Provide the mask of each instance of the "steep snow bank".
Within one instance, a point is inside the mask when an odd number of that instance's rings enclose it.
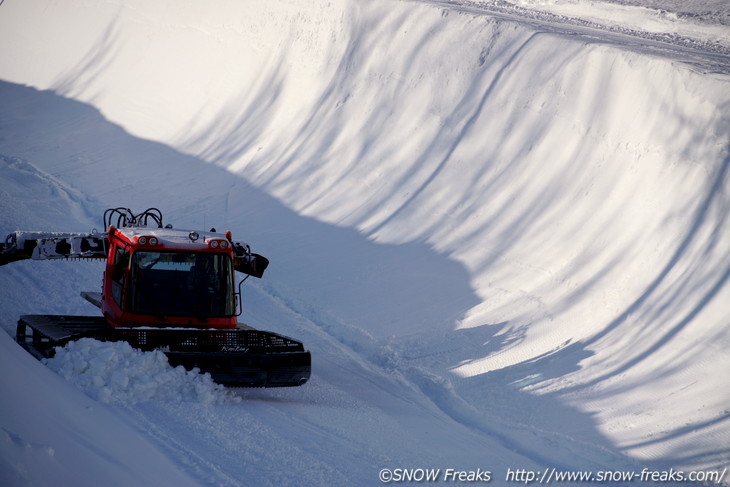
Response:
[[[199,484],[183,472],[181,468],[160,452],[158,448],[114,410],[87,397],[72,385],[62,380],[19,347],[4,333],[0,333],[0,366],[4,372],[0,376],[0,388],[3,392],[3,399],[0,403],[0,482],[5,486],[44,485],[68,485],[94,487],[102,480],[108,486],[163,485],[195,486]]]

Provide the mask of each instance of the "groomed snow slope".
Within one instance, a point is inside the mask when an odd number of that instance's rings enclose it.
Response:
[[[158,400],[95,402],[73,392],[7,340],[2,340],[3,390],[25,390],[25,396],[5,395],[0,409],[2,478],[30,484],[84,459],[73,438],[84,408],[95,410],[89,421],[114,437],[130,437],[166,460],[141,462],[97,436],[84,439],[145,485],[169,471],[180,477],[173,485],[376,484],[380,468],[427,466],[494,470],[502,480],[507,468],[724,469],[730,462],[730,394],[724,372],[730,368],[729,212],[730,80],[722,64],[684,63],[618,37],[522,24],[517,17],[484,15],[472,9],[393,1],[220,2],[214,7],[193,2],[35,2],[4,1],[0,11],[0,123],[0,230],[91,230],[107,206],[160,207],[175,227],[227,227],[273,261],[264,281],[248,284],[246,322],[302,339],[314,355],[314,378],[304,388],[282,391],[237,391],[237,399],[171,401],[163,393]],[[76,294],[97,287],[102,267],[94,264],[24,262],[1,268],[2,326],[12,335],[15,317],[23,313],[94,313]],[[50,407],[52,432],[30,423]],[[31,453],[23,445],[50,445],[55,454]],[[77,481],[91,485],[106,473],[102,470]]]

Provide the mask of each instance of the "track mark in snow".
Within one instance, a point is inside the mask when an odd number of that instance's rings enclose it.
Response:
[[[53,457],[55,454],[55,450],[50,446],[42,444],[28,442],[21,436],[4,427],[0,427],[2,440],[16,448],[23,450],[38,452],[49,457]]]
[[[193,404],[185,405],[185,413],[171,403],[158,403],[157,405],[149,404],[145,407],[141,406],[132,406],[120,407],[120,412],[126,415],[129,419],[130,423],[135,425],[142,435],[154,442],[170,459],[180,466],[185,473],[201,481],[203,485],[219,487],[240,487],[247,485],[227,472],[220,464],[220,458],[209,458],[204,455],[212,450],[196,448],[201,442],[208,439],[197,438],[190,433],[196,424],[200,424],[212,414],[209,409]],[[171,428],[172,424],[177,422],[176,418],[185,418],[189,422],[182,428]],[[192,422],[191,416],[197,416],[197,423]],[[162,417],[157,416],[158,411],[165,411]]]
[[[29,442],[20,435],[5,427],[0,427],[0,485],[12,486],[17,485],[34,485],[32,471],[35,469],[44,468],[49,462],[56,463],[54,448],[48,445]]]
[[[497,444],[521,458],[524,466],[553,467],[569,470],[571,466],[563,461],[564,451],[556,453],[549,445],[556,442],[598,466],[628,464],[626,458],[602,445],[543,428],[538,423],[521,423],[514,418],[506,419],[478,410],[458,393],[450,379],[431,372],[421,366],[424,357],[403,357],[403,346],[412,351],[407,337],[399,347],[389,339],[379,340],[354,327],[350,327],[322,311],[304,310],[298,311],[301,305],[290,297],[278,296],[270,290],[265,294],[281,308],[293,313],[318,332],[330,354],[337,352],[333,359],[339,368],[359,383],[362,390],[377,391],[382,397],[376,403],[388,404],[386,397],[410,403],[417,410],[425,409],[424,404],[433,404],[433,422],[449,424],[450,420],[491,444]],[[300,426],[326,441],[337,438],[344,443],[352,432],[341,431],[331,425],[323,426],[316,417],[313,422],[303,421]],[[325,403],[317,400],[317,406],[329,407],[327,403],[337,397],[338,391],[334,389],[325,394]],[[440,340],[431,360],[439,361],[437,356],[449,352],[443,349],[444,340]],[[244,396],[248,399],[261,396],[271,399],[272,393],[247,392]],[[509,394],[516,405],[524,392],[514,392]],[[305,388],[311,388],[318,379],[314,366],[315,377]],[[515,387],[494,382],[493,386],[497,388]],[[473,333],[469,333],[465,340],[473,344]],[[277,416],[287,414],[274,408]],[[361,410],[360,415],[368,417],[369,413]],[[349,408],[356,407],[351,397]],[[321,351],[314,360],[322,360]],[[336,380],[333,376],[319,379]],[[501,399],[499,407],[507,407]],[[307,339],[309,345],[318,345]],[[542,436],[537,436],[535,431],[540,431]],[[495,397],[505,395],[499,392]]]
[[[581,38],[587,41],[613,45],[623,49],[632,50],[645,54],[656,55],[680,61],[696,68],[703,72],[730,74],[730,47],[726,43],[712,42],[703,39],[697,40],[684,35],[670,32],[652,32],[619,25],[609,25],[580,18],[554,14],[544,10],[525,8],[504,2],[478,2],[466,0],[418,0],[422,3],[428,3],[439,6],[445,10],[454,10],[474,15],[484,15],[520,23],[544,32]]]
[[[81,192],[66,183],[43,171],[28,161],[18,157],[0,154],[0,173],[1,179],[9,181],[17,181],[22,183],[21,189],[32,189],[35,193],[33,198],[34,206],[32,212],[47,215],[54,220],[61,220],[69,217],[79,222],[90,222],[95,220],[86,207],[85,199]],[[0,202],[3,216],[0,224],[7,224],[4,219],[22,210],[18,206],[28,197],[24,194],[17,194],[9,193]],[[58,207],[67,207],[72,215],[54,215]],[[9,186],[1,192],[13,190],[14,186]],[[3,208],[12,204],[17,206],[11,208]],[[38,204],[45,200],[47,204]],[[59,203],[59,199],[66,203]],[[38,218],[35,214],[32,218]]]

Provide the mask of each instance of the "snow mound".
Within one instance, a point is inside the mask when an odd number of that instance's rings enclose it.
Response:
[[[125,342],[103,342],[89,338],[67,343],[66,347],[58,347],[54,357],[45,361],[46,365],[60,375],[83,390],[87,395],[101,402],[112,404],[132,404],[154,401],[178,402],[183,401],[207,404],[219,404],[233,399],[223,386],[215,383],[208,374],[200,374],[197,370],[187,371],[182,366],[172,367],[162,351],[145,352],[135,349]]]

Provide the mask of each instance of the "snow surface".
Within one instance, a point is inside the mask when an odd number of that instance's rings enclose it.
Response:
[[[699,43],[706,49],[721,51],[727,53],[730,48],[730,10],[725,0],[523,0],[475,0],[464,4],[472,4],[487,8],[499,8],[520,14],[540,18],[557,18],[560,22],[586,24],[599,29],[627,32],[647,38],[667,39],[674,43]]]
[[[45,361],[49,368],[76,385],[94,399],[104,403],[136,404],[141,402],[160,401],[191,401],[204,404],[216,404],[225,401],[226,395],[225,388],[213,382],[209,375],[199,373],[200,371],[187,371],[180,366],[174,368],[169,365],[167,358],[161,351],[145,352],[133,349],[130,345],[124,342],[112,342],[104,343],[88,338],[84,338],[59,348],[52,358]]]
[[[44,366],[0,333],[0,485],[98,485],[378,485],[381,468],[490,469],[496,485],[505,484],[507,470],[722,470],[730,465],[730,353],[730,234],[727,230],[730,201],[730,50],[727,2],[628,1],[436,1],[352,0],[177,2],[6,0],[0,8],[0,230],[88,231],[99,226],[106,207],[159,208],[175,227],[228,229],[273,261],[264,279],[245,282],[245,322],[301,339],[313,354],[313,380],[301,388],[274,390],[223,389],[201,377],[168,367],[158,355],[87,341],[71,346]],[[103,266],[97,262],[20,262],[0,268],[0,325],[12,336],[17,315],[25,313],[94,314],[77,292],[98,290]]]

